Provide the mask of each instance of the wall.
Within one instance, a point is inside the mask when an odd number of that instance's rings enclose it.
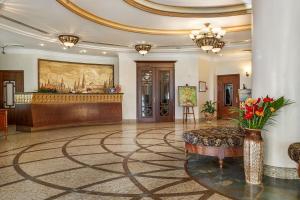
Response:
[[[24,70],[24,88],[25,92],[30,92],[38,90],[38,66],[37,62],[39,58],[44,59],[64,61],[79,62],[85,63],[106,64],[114,64],[115,78],[114,76],[115,83],[118,83],[119,74],[118,59],[117,57],[91,56],[70,54],[36,50],[21,50],[23,51],[9,53],[4,55],[0,54],[0,70]]]
[[[207,70],[205,70],[205,64],[201,64],[206,59],[198,54],[184,53],[158,53],[152,53],[145,56],[141,56],[136,53],[120,53],[119,56],[120,76],[119,79],[124,92],[123,111],[123,115],[124,119],[136,119],[136,100],[137,96],[136,91],[136,60],[152,60],[177,61],[175,64],[175,104],[175,119],[182,119],[182,108],[178,106],[177,91],[177,87],[187,84],[198,87],[198,83],[200,76],[203,80],[207,80]],[[195,109],[195,113],[197,120],[199,117],[199,105]],[[197,92],[201,102],[205,101],[206,96],[202,96]],[[202,68],[204,69],[202,72]]]
[[[250,56],[236,57],[220,57],[212,59],[209,63],[209,82],[208,86],[209,88],[208,95],[208,99],[216,101],[217,99],[217,76],[219,75],[236,74],[240,74],[240,88],[243,88],[244,83],[246,87],[251,89],[252,81],[252,75],[251,71],[252,67],[251,60],[251,56],[249,55]],[[246,72],[247,72],[251,75],[248,77],[246,77]]]

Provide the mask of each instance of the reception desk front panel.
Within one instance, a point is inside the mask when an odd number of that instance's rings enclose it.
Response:
[[[31,93],[23,93],[21,94],[17,94],[15,98],[16,102],[16,127],[18,131],[33,131],[57,128],[83,125],[104,124],[120,123],[122,120],[122,94],[53,94]]]

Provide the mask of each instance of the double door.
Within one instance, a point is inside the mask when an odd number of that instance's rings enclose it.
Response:
[[[175,62],[155,62],[151,61],[147,62],[143,61],[144,62],[137,62],[137,117],[139,122],[173,122],[175,119],[175,95],[174,72],[174,66]]]

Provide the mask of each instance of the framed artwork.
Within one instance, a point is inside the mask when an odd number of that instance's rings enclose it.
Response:
[[[195,86],[179,86],[178,89],[178,94],[179,106],[197,106],[197,87]]]
[[[45,89],[54,90],[61,93],[104,93],[106,89],[113,87],[114,83],[114,65],[90,64],[69,62],[55,61],[38,59],[38,81],[39,89]]]
[[[206,92],[207,90],[206,86],[206,82],[202,81],[199,81],[199,92]]]

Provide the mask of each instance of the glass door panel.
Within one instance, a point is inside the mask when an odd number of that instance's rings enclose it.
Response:
[[[170,72],[168,71],[160,71],[159,75],[160,81],[160,112],[160,116],[169,116],[170,106]]]
[[[141,75],[141,112],[142,118],[152,118],[153,116],[153,71],[151,70],[142,70]]]

